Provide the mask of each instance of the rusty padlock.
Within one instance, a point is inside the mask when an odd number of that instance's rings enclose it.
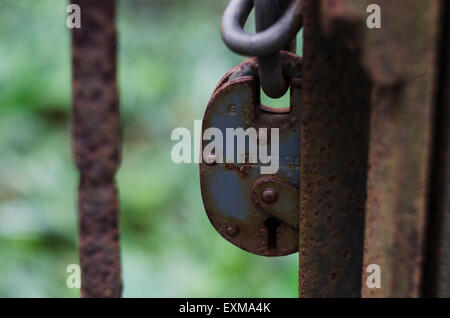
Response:
[[[231,143],[234,148],[231,152],[227,150],[222,153],[210,152],[210,159],[200,163],[200,176],[202,196],[206,212],[215,229],[226,239],[235,245],[251,253],[266,256],[281,256],[290,254],[298,251],[299,186],[300,178],[299,162],[300,154],[301,65],[301,58],[293,53],[281,51],[283,73],[290,83],[290,107],[279,109],[272,108],[261,104],[257,58],[248,59],[228,72],[218,84],[208,105],[203,119],[202,132],[203,138],[212,134],[210,128],[220,131],[224,138],[223,145]],[[265,150],[271,149],[275,142],[275,135],[271,137],[271,132],[278,132],[278,157],[271,158],[278,162],[278,170],[270,174],[261,174],[264,167],[268,168],[267,160],[254,159],[249,163],[249,153],[253,136],[249,134],[244,147],[238,147],[240,142],[234,142],[235,137],[227,134],[227,130],[248,129],[253,128],[258,132],[255,141],[258,146],[265,145]],[[201,148],[205,150],[212,141],[203,139]],[[244,162],[236,160],[239,155],[243,156]]]

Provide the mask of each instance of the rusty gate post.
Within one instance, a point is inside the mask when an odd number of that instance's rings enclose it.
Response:
[[[120,163],[120,124],[118,98],[116,79],[116,41],[115,0],[78,0],[73,2],[81,7],[81,29],[73,29],[72,36],[73,74],[73,145],[75,160],[81,175],[79,189],[79,246],[82,275],[82,297],[120,297],[122,288],[121,277],[118,214],[119,206],[115,181],[115,175]]]
[[[304,52],[303,73],[304,83],[302,113],[301,144],[300,227],[299,250],[299,297],[359,297],[361,289],[361,272],[363,255],[364,208],[366,196],[365,192],[368,148],[368,134],[370,103],[370,84],[357,60],[359,56],[358,50],[351,50],[342,45],[338,39],[325,37],[320,24],[320,5],[322,1],[312,0],[305,0],[303,4],[304,18]]]
[[[427,197],[429,189],[430,162],[432,150],[434,85],[436,70],[436,53],[438,46],[439,7],[442,1],[404,0],[325,0],[323,8],[324,25],[332,35],[348,30],[360,30],[359,43],[362,47],[363,61],[373,83],[370,141],[369,170],[367,192],[365,246],[362,293],[363,297],[417,297],[421,295],[426,212],[428,202]],[[381,9],[381,29],[369,29],[365,23],[369,15],[367,9],[370,4],[378,4]],[[369,288],[365,282],[368,275],[366,269],[369,264],[379,265],[381,269],[381,288]]]

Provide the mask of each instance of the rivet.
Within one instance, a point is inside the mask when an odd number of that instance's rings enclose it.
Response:
[[[230,237],[234,237],[240,234],[240,229],[238,225],[236,224],[231,224],[226,227],[226,232]]]
[[[267,204],[272,204],[276,202],[279,198],[279,195],[277,191],[273,188],[270,187],[265,189],[264,190],[262,193],[262,200]]]

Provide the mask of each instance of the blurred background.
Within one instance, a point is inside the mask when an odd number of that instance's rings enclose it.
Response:
[[[118,21],[120,49],[119,56],[119,81],[121,98],[123,137],[123,162],[117,178],[121,201],[121,233],[124,297],[297,297],[298,254],[280,258],[267,258],[251,255],[228,243],[212,227],[204,211],[200,193],[198,164],[174,165],[169,154],[174,143],[170,138],[172,130],[178,127],[193,129],[193,121],[202,119],[206,105],[216,84],[227,71],[245,59],[230,52],[222,42],[219,32],[220,20],[228,0],[119,0]],[[79,297],[79,290],[66,287],[67,265],[78,264],[76,199],[78,176],[72,160],[70,132],[71,101],[70,32],[66,25],[68,0],[1,0],[0,21],[0,297]],[[275,103],[288,103],[285,99]]]

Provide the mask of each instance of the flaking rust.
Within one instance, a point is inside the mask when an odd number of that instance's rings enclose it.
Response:
[[[120,297],[122,289],[120,259],[118,214],[119,204],[115,181],[115,174],[120,164],[120,122],[116,76],[116,6],[115,0],[79,0],[75,2],[80,6],[82,13],[82,28],[72,30],[73,94],[73,148],[76,164],[80,172],[79,197],[79,246],[82,275],[82,297]]]

